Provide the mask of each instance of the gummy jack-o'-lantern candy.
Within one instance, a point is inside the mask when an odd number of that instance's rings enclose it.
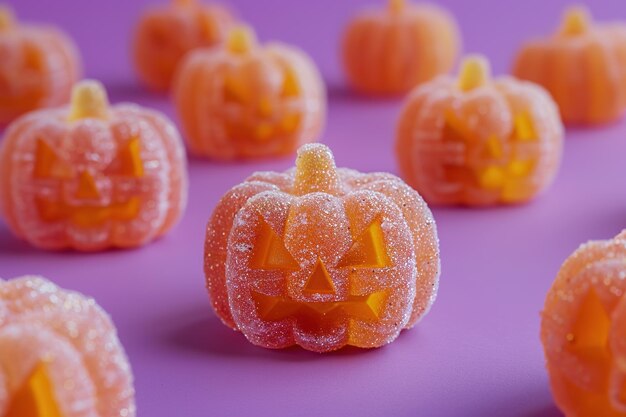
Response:
[[[197,155],[221,159],[246,158],[286,155],[294,152],[301,144],[317,140],[324,123],[326,102],[325,87],[313,62],[302,52],[285,44],[273,43],[261,46],[256,43],[254,34],[250,28],[242,26],[232,30],[224,47],[193,51],[182,63],[174,85],[175,103],[181,119],[190,151]]]
[[[557,404],[567,417],[626,417],[626,296],[626,231],[612,240],[590,242],[582,246],[566,260],[558,274],[547,296],[541,322],[541,337],[544,347],[553,395]]]
[[[24,113],[40,108],[56,106],[66,103],[69,99],[72,86],[77,80],[81,71],[81,67],[77,51],[72,41],[65,34],[53,27],[19,24],[8,6],[0,6],[0,67],[0,125],[5,125]]]
[[[141,245],[163,234],[177,222],[186,204],[187,182],[186,165],[183,146],[175,127],[162,115],[135,105],[109,106],[104,88],[96,81],[84,81],[75,86],[70,107],[34,112],[21,118],[10,126],[0,148],[0,208],[7,223],[17,236],[39,247],[49,249],[74,248],[80,250],[96,250],[111,247],[129,247]]]
[[[225,324],[241,332],[254,344],[269,348],[281,348],[296,345],[318,352],[330,351],[349,345],[367,348],[378,347],[394,340],[402,330],[411,327],[426,314],[435,299],[439,274],[439,253],[435,223],[428,208],[419,195],[395,176],[383,173],[363,174],[347,169],[336,169],[331,151],[322,144],[308,144],[299,150],[295,168],[284,173],[257,173],[227,193],[218,204],[209,223],[205,251],[205,268],[208,286],[214,309]]]
[[[432,4],[412,4],[407,0],[389,0],[388,7],[383,10],[368,10],[360,13],[350,22],[345,32],[342,47],[343,64],[349,81],[353,88],[364,93],[377,94],[396,94],[405,93],[417,85],[451,70],[460,48],[460,39],[458,27],[453,17],[445,10]]]
[[[562,151],[563,130],[556,105],[545,91],[536,85],[509,77],[491,80],[488,61],[478,55],[464,60],[458,79],[443,76],[418,88],[408,97],[399,121],[397,130],[396,151],[402,175],[406,181],[420,192],[429,203],[446,204],[483,205],[526,202],[548,186],[556,175]]]
[[[172,0],[171,4],[150,8],[140,19],[135,34],[133,46],[133,53],[136,68],[140,77],[145,84],[154,90],[165,91],[169,89],[176,69],[185,54],[196,48],[214,46],[223,42],[228,31],[234,23],[234,18],[226,8],[216,4],[204,4],[197,0]]]
[[[559,106],[563,120],[567,123],[586,124],[602,123],[614,120],[623,115],[626,105],[626,23],[594,24],[586,10],[578,7],[567,10],[562,24],[557,33],[547,38],[531,41],[525,44],[518,54],[514,66],[513,72],[517,77],[535,82],[545,87],[552,95]]]
[[[52,283],[42,278],[29,276],[7,281],[0,280],[0,417],[135,417],[134,391],[131,370],[115,329],[108,316],[94,301],[79,294],[62,290]]]

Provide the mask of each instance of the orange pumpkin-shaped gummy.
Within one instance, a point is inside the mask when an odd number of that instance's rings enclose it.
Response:
[[[483,57],[470,57],[463,62],[459,79],[443,76],[418,88],[408,97],[399,121],[397,130],[396,151],[401,173],[406,181],[421,193],[429,203],[444,204],[484,205],[525,202],[550,185],[557,171],[562,151],[563,129],[556,106],[547,93],[539,86],[507,77],[490,80],[488,63]]]
[[[72,85],[76,82],[81,72],[78,54],[73,42],[64,33],[53,27],[20,24],[15,18],[11,10],[4,6],[0,6],[0,87],[0,125],[5,125],[21,115],[36,109],[64,104],[69,100]]]
[[[557,404],[567,417],[626,417],[626,296],[626,232],[622,233],[613,240],[590,242],[582,246],[566,260],[558,274],[547,296],[542,314],[541,333],[553,395]]]
[[[344,36],[342,47],[344,67],[349,81],[356,90],[372,94],[397,94],[406,92],[417,85],[429,80],[437,75],[448,72],[452,67],[460,48],[459,30],[453,17],[446,11],[434,5],[428,4],[412,4],[405,0],[390,0],[386,10],[369,10],[360,13],[350,22]]]
[[[130,247],[140,245],[164,233],[173,226],[181,215],[186,202],[187,180],[183,145],[175,127],[162,115],[131,104],[110,107],[103,87],[95,81],[84,81],[75,86],[70,107],[33,112],[19,119],[10,126],[0,148],[0,208],[7,223],[17,236],[38,247],[50,249],[73,248],[81,250],[96,250],[111,247]]]
[[[0,280],[0,417],[134,417],[136,413],[132,373],[124,351],[118,339],[116,329],[108,316],[94,301],[80,294],[63,290],[44,278],[32,276],[27,276],[7,281]]]
[[[567,11],[562,24],[557,33],[550,37],[529,42],[524,45],[518,54],[514,66],[513,72],[517,77],[535,82],[545,87],[552,95],[559,106],[562,118],[566,123],[587,124],[601,123],[611,121],[621,116],[626,106],[626,24],[593,24],[587,11],[580,8],[572,8]]]
[[[197,48],[214,46],[223,42],[228,31],[234,22],[234,18],[226,8],[216,4],[204,4],[197,0],[172,0],[171,4],[151,8],[141,18],[136,29],[133,45],[133,54],[136,68],[139,76],[148,87],[158,91],[165,91],[170,88],[175,71],[183,57],[190,51]]]
[[[436,227],[430,211],[419,195],[394,175],[382,173],[364,174],[348,169],[336,169],[331,151],[323,144],[307,144],[299,150],[295,168],[284,173],[257,173],[228,192],[217,205],[208,226],[205,250],[205,272],[214,309],[225,324],[240,331],[254,344],[269,348],[284,348],[295,344],[317,352],[331,351],[349,345],[367,348],[378,347],[394,340],[402,329],[410,328],[428,311],[436,296],[439,273],[439,257]]]
[[[230,33],[227,43],[222,47],[192,52],[182,63],[174,85],[175,103],[183,125],[189,149],[193,154],[221,159],[245,158],[286,155],[294,152],[301,144],[317,140],[324,123],[326,102],[325,87],[314,64],[306,54],[285,44],[271,43],[263,46],[257,45],[253,32],[248,27],[239,27]]]

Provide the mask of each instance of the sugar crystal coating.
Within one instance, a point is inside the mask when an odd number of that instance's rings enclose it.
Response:
[[[187,183],[186,162],[182,142],[176,129],[163,115],[131,104],[109,106],[103,86],[93,81],[84,81],[75,87],[72,103],[69,107],[35,112],[22,117],[10,126],[0,146],[0,210],[9,226],[17,236],[38,247],[49,249],[73,248],[80,250],[98,250],[110,247],[129,247],[141,245],[165,233],[177,222],[186,204]]]
[[[468,56],[462,64],[458,78],[443,76],[417,88],[407,99],[397,126],[396,153],[403,178],[432,204],[456,204],[476,206],[518,203],[528,201],[550,185],[557,173],[562,151],[563,129],[556,106],[548,94],[539,86],[507,77],[491,80],[488,60],[480,56]]]
[[[0,415],[10,417],[33,417],[42,415],[48,417],[134,417],[136,413],[132,375],[125,353],[117,337],[116,331],[108,316],[94,301],[76,293],[62,290],[52,283],[40,277],[26,276],[7,281],[0,280]]]
[[[439,273],[439,253],[435,223],[428,208],[419,195],[395,176],[382,173],[364,174],[348,169],[336,169],[331,151],[325,145],[311,144],[300,148],[295,168],[283,173],[256,173],[226,194],[218,204],[209,222],[205,250],[205,269],[208,287],[214,309],[225,324],[242,332],[252,343],[269,348],[284,348],[295,344],[310,350],[322,352],[338,349],[346,345],[377,347],[393,341],[403,329],[410,328],[428,311],[436,296]]]
[[[541,333],[552,390],[557,405],[569,417],[621,417],[626,416],[626,305],[626,236],[624,232],[612,240],[590,242],[581,246],[563,264],[547,296],[542,314]]]

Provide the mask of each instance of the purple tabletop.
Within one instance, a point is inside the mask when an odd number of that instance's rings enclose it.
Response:
[[[90,254],[40,252],[15,239],[0,223],[0,277],[9,278],[26,274],[42,274],[62,286],[93,296],[112,315],[135,372],[139,417],[274,416],[475,416],[550,417],[560,415],[551,399],[539,337],[539,315],[545,295],[563,260],[583,241],[613,237],[626,225],[626,178],[623,160],[626,150],[626,122],[621,122],[596,129],[568,129],[561,172],[550,191],[528,205],[489,209],[433,208],[441,239],[442,273],[438,301],[421,323],[384,348],[367,351],[348,349],[322,356],[296,348],[279,351],[265,350],[249,344],[243,336],[224,327],[212,312],[205,289],[202,260],[205,224],[220,196],[255,170],[282,170],[292,165],[294,158],[227,164],[190,159],[190,203],[181,224],[166,237],[141,249]],[[324,74],[329,89],[329,115],[323,141],[334,149],[338,165],[365,171],[398,172],[391,144],[402,100],[375,100],[359,98],[346,90],[338,58],[338,42],[344,24],[354,11],[370,2],[363,0],[232,0],[229,5],[255,26],[261,39],[278,39],[296,44],[311,54]],[[146,92],[137,84],[129,59],[129,39],[135,21],[148,0],[8,0],[22,19],[59,24],[76,39],[84,59],[86,76],[104,81],[113,101],[131,101],[157,108],[174,118],[170,98]],[[449,0],[439,2],[456,14],[463,32],[465,52],[482,52],[492,60],[495,74],[508,71],[515,50],[526,37],[552,31],[567,0]],[[593,0],[592,10],[598,19],[626,18],[624,0]]]

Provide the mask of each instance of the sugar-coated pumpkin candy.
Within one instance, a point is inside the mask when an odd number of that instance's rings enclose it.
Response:
[[[77,293],[63,290],[42,277],[27,276],[7,281],[0,280],[0,417],[132,417],[136,415],[132,372],[125,353],[118,339],[116,330],[109,317],[93,300]]]
[[[17,21],[11,9],[6,6],[0,6],[0,87],[0,126],[8,124],[19,116],[35,109],[58,106],[66,103],[69,99],[72,86],[79,78],[81,71],[81,65],[77,50],[73,42],[65,33],[54,27],[48,26],[23,24]]]
[[[383,9],[373,9],[360,12],[349,23],[343,37],[341,53],[346,74],[349,82],[355,90],[369,94],[385,95],[406,93],[414,87],[452,69],[460,49],[460,37],[458,27],[452,15],[440,7],[433,4],[414,4],[407,0],[388,0],[388,6]]]
[[[189,150],[196,155],[219,159],[250,158],[292,154],[301,144],[317,140],[325,121],[326,99],[325,86],[314,63],[305,53],[293,47],[280,43],[258,44],[251,27],[239,26],[230,32],[226,44],[221,47],[197,50],[189,54],[180,67],[174,85],[175,102],[182,124]]]
[[[172,0],[169,4],[151,7],[142,15],[135,31],[133,45],[133,56],[136,69],[141,80],[150,88],[157,91],[165,91],[169,90],[177,67],[188,52],[196,48],[211,47],[224,42],[228,31],[237,20],[228,9],[218,4],[205,4],[198,0]]]
[[[33,112],[20,118],[10,126],[0,147],[0,211],[9,226],[17,236],[38,247],[49,249],[73,248],[80,250],[98,250],[110,247],[131,247],[143,244],[163,234],[177,222],[185,206],[187,197],[187,175],[183,144],[175,127],[162,114],[131,104],[110,106],[103,86],[95,81],[82,81],[75,86],[70,106]]]
[[[583,245],[565,261],[548,293],[542,314],[541,333],[553,395],[557,405],[567,417],[626,417],[626,296],[626,231],[613,239],[605,241],[593,241]]]
[[[241,332],[254,344],[268,348],[284,348],[295,344],[316,352],[332,351],[348,345],[366,348],[379,347],[394,340],[402,330],[410,328],[426,314],[436,297],[440,267],[436,225],[429,209],[419,195],[394,175],[383,173],[364,174],[348,169],[337,169],[331,151],[322,144],[307,144],[299,149],[295,168],[284,173],[268,172],[256,173],[229,191],[218,204],[209,222],[205,250],[205,269],[208,287],[214,310],[226,325]]]
[[[432,204],[457,204],[475,206],[526,202],[546,188],[556,176],[562,152],[563,129],[556,105],[545,90],[537,85],[510,77],[491,80],[488,60],[480,56],[470,56],[463,62],[458,78],[443,76],[415,89],[406,101],[397,126],[396,153],[403,178]]]
[[[601,24],[592,22],[588,11],[580,7],[572,7],[566,11],[561,25],[555,34],[548,37],[527,42],[518,53],[514,65],[513,72],[517,77],[538,83],[548,90],[558,104],[564,122],[575,124],[596,124],[612,121],[623,115],[626,105],[626,23]]]

